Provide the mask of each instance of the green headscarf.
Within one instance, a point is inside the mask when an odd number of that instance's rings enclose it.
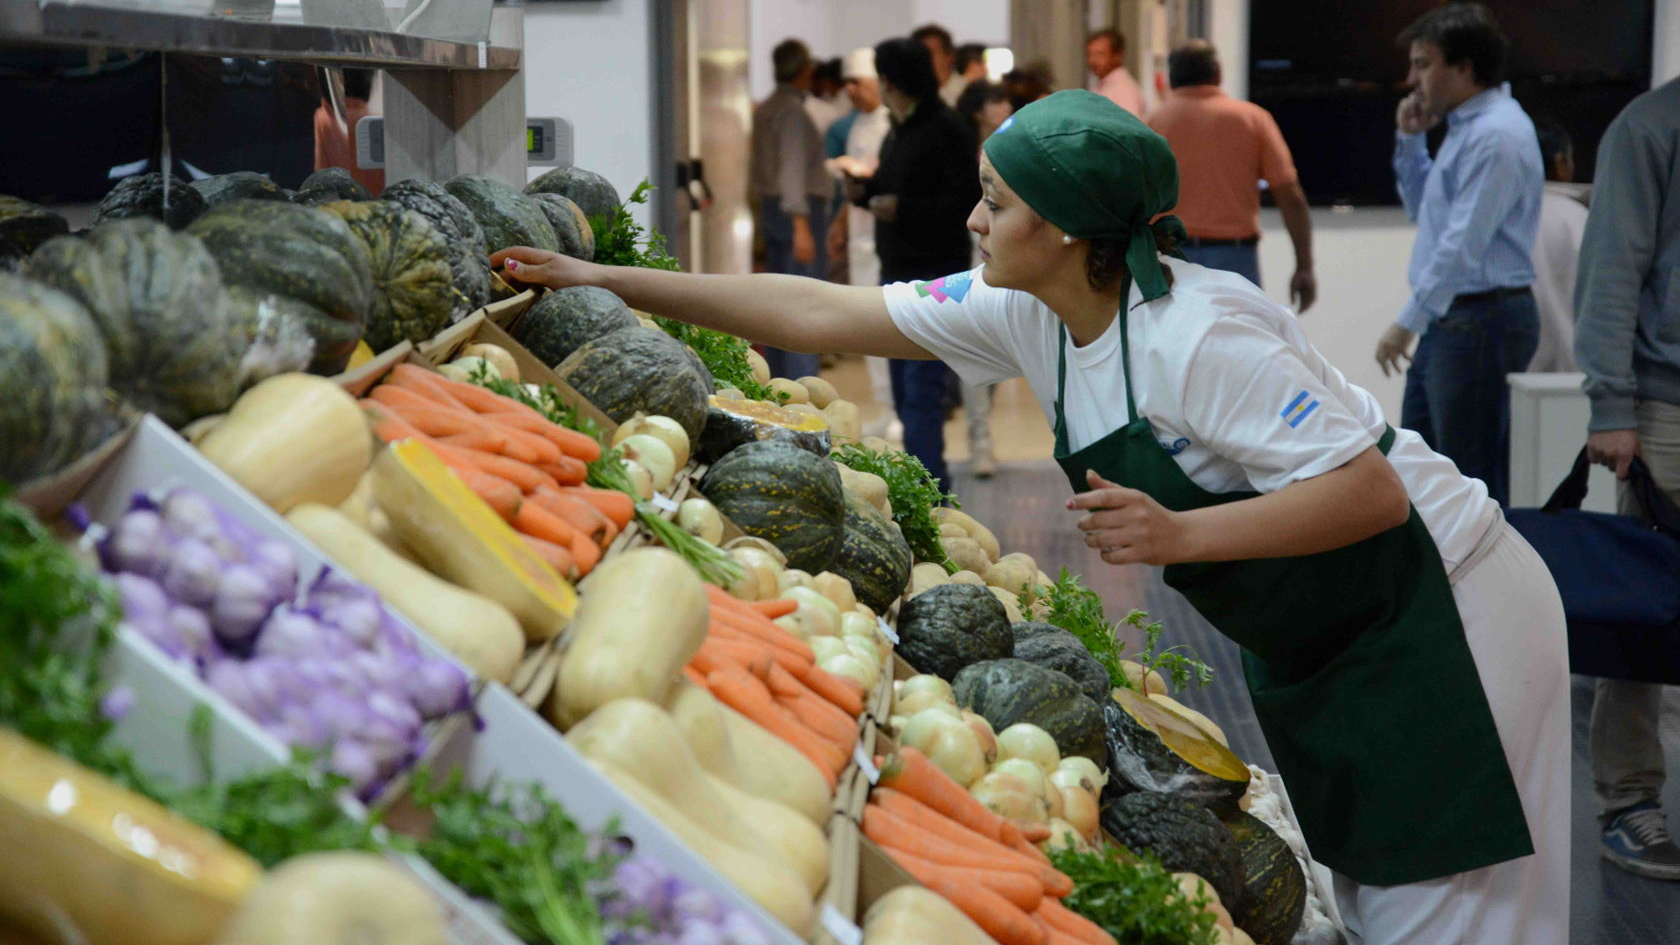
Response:
[[[1174,208],[1178,198],[1177,163],[1165,139],[1105,97],[1085,90],[1065,90],[1026,106],[1004,123],[984,144],[985,154],[1010,187],[1035,211],[1076,239],[1116,239],[1126,244],[1126,265],[1146,301],[1166,295],[1168,288],[1157,257],[1155,232],[1186,239],[1187,235],[1179,219],[1166,215],[1151,225],[1150,220]]]

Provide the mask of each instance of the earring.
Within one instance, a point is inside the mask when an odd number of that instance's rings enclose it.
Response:
[[[1063,245],[1072,245],[1075,239],[1069,235],[1064,235],[1061,240]]]

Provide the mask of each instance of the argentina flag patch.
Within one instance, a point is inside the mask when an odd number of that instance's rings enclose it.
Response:
[[[1297,428],[1320,404],[1320,400],[1310,399],[1309,391],[1303,390],[1286,406],[1279,416],[1292,428]]]

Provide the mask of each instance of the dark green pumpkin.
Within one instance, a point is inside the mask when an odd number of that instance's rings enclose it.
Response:
[[[369,252],[374,292],[363,338],[377,354],[405,340],[416,343],[428,340],[449,325],[458,300],[449,265],[449,250],[443,235],[418,213],[385,201],[339,201],[320,208],[341,218]]]
[[[985,588],[968,584],[949,584],[934,587],[911,598],[900,611],[898,632],[900,640],[897,650],[918,672],[935,674],[949,681],[970,664],[1010,657],[1014,649],[1007,613],[1001,602]]]
[[[69,232],[67,222],[62,216],[41,206],[15,197],[0,195],[0,270],[11,270],[46,241]]]
[[[107,359],[98,329],[84,308],[71,296],[16,274],[0,272],[0,407],[0,482],[20,483],[51,474],[79,458],[113,431],[106,405]]]
[[[842,548],[829,570],[850,581],[857,600],[882,615],[902,594],[908,582],[913,564],[912,554],[901,532],[883,513],[855,494],[847,492]]]
[[[531,198],[510,185],[478,175],[468,175],[455,178],[445,183],[445,189],[463,203],[473,214],[484,231],[487,249],[492,253],[511,246],[527,246],[552,252],[559,252],[559,244],[553,228],[539,205]]]
[[[366,201],[374,199],[371,192],[345,169],[337,167],[329,167],[316,171],[304,179],[294,200],[312,206],[341,200]]]
[[[243,306],[254,308],[260,316],[263,304],[301,320],[317,344],[309,370],[329,375],[343,370],[362,335],[373,294],[370,253],[344,221],[329,213],[297,204],[272,201],[237,201],[213,208],[191,226],[189,232],[201,238],[222,269],[223,280]],[[270,297],[290,301],[268,303]]]
[[[123,179],[103,198],[89,227],[116,220],[143,216],[161,220],[175,229],[181,229],[196,220],[208,207],[204,197],[183,180],[171,176],[166,184],[163,174],[155,172]],[[165,210],[165,187],[169,209]]]
[[[692,442],[697,439],[705,423],[706,399],[712,388],[711,376],[690,349],[661,331],[638,326],[619,329],[598,337],[580,347],[555,367],[556,374],[616,422],[625,422],[638,413],[667,416],[682,426]]]
[[[483,229],[468,208],[439,184],[419,179],[409,179],[387,186],[380,198],[421,214],[444,235],[450,251],[450,266],[455,286],[459,293],[450,317],[456,321],[490,302],[490,271]]]
[[[1141,791],[1169,792],[1206,807],[1222,817],[1234,811],[1249,785],[1250,773],[1242,760],[1186,718],[1128,688],[1119,688],[1102,702],[1110,776],[1103,793],[1106,800]]]
[[[254,172],[242,171],[205,178],[193,182],[189,185],[203,196],[209,208],[236,200],[246,199],[286,201],[290,199],[286,191],[265,175]]]
[[[549,293],[526,311],[513,332],[515,339],[546,365],[556,365],[593,340],[622,329],[641,327],[638,319],[622,299],[608,290],[591,286],[574,286]]]
[[[1066,674],[1078,685],[1084,694],[1099,706],[1109,695],[1111,680],[1105,668],[1076,637],[1064,629],[1048,624],[1017,622],[1010,627],[1014,638],[1014,657]]]
[[[951,684],[959,705],[985,717],[997,732],[1020,722],[1032,723],[1047,732],[1055,741],[1063,756],[1076,755],[1087,757],[1101,765],[1105,762],[1102,710],[1066,674],[1017,658],[987,660],[970,664],[957,673]]]
[[[588,261],[593,261],[595,248],[594,233],[588,219],[575,202],[561,194],[537,193],[531,195],[545,214],[556,234],[561,254]]]
[[[529,183],[525,191],[530,194],[549,193],[562,195],[574,202],[592,223],[598,219],[610,224],[614,220],[621,201],[616,189],[602,175],[574,166],[548,171]]]
[[[844,544],[845,499],[838,470],[832,462],[783,442],[771,441],[744,445],[713,464],[701,483],[701,491],[725,517],[749,535],[770,541],[786,556],[788,567],[814,573],[831,569]]]
[[[1223,904],[1235,903],[1243,890],[1243,855],[1230,831],[1207,809],[1172,794],[1157,792],[1139,792],[1103,804],[1100,813],[1100,825],[1117,842],[1134,853],[1149,852],[1156,856],[1168,871],[1196,873],[1210,885]]]
[[[108,356],[110,385],[136,408],[154,413],[174,427],[230,408],[246,380],[243,358],[248,346],[239,342],[254,330],[242,322],[223,286],[218,264],[198,239],[145,217],[102,224],[84,238],[61,236],[41,247],[28,262],[27,274],[78,299],[99,328]]]
[[[831,435],[826,419],[810,413],[795,411],[764,402],[714,396],[708,397],[708,413],[696,454],[702,462],[712,462],[744,443],[775,439],[785,440],[820,456],[828,456],[831,444]]]
[[[1248,933],[1257,945],[1289,945],[1300,926],[1306,905],[1307,887],[1299,862],[1288,844],[1264,823],[1246,812],[1238,811],[1226,820],[1225,824],[1242,854],[1243,888],[1230,912],[1236,925]]]

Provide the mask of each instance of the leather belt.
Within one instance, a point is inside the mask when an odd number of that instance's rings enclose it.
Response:
[[[1473,304],[1502,301],[1509,298],[1530,295],[1532,290],[1528,285],[1518,287],[1505,287],[1472,293],[1461,294],[1454,297],[1453,304]]]
[[[1207,238],[1189,237],[1181,245],[1192,248],[1226,246],[1256,246],[1260,238],[1257,234],[1240,238]]]

